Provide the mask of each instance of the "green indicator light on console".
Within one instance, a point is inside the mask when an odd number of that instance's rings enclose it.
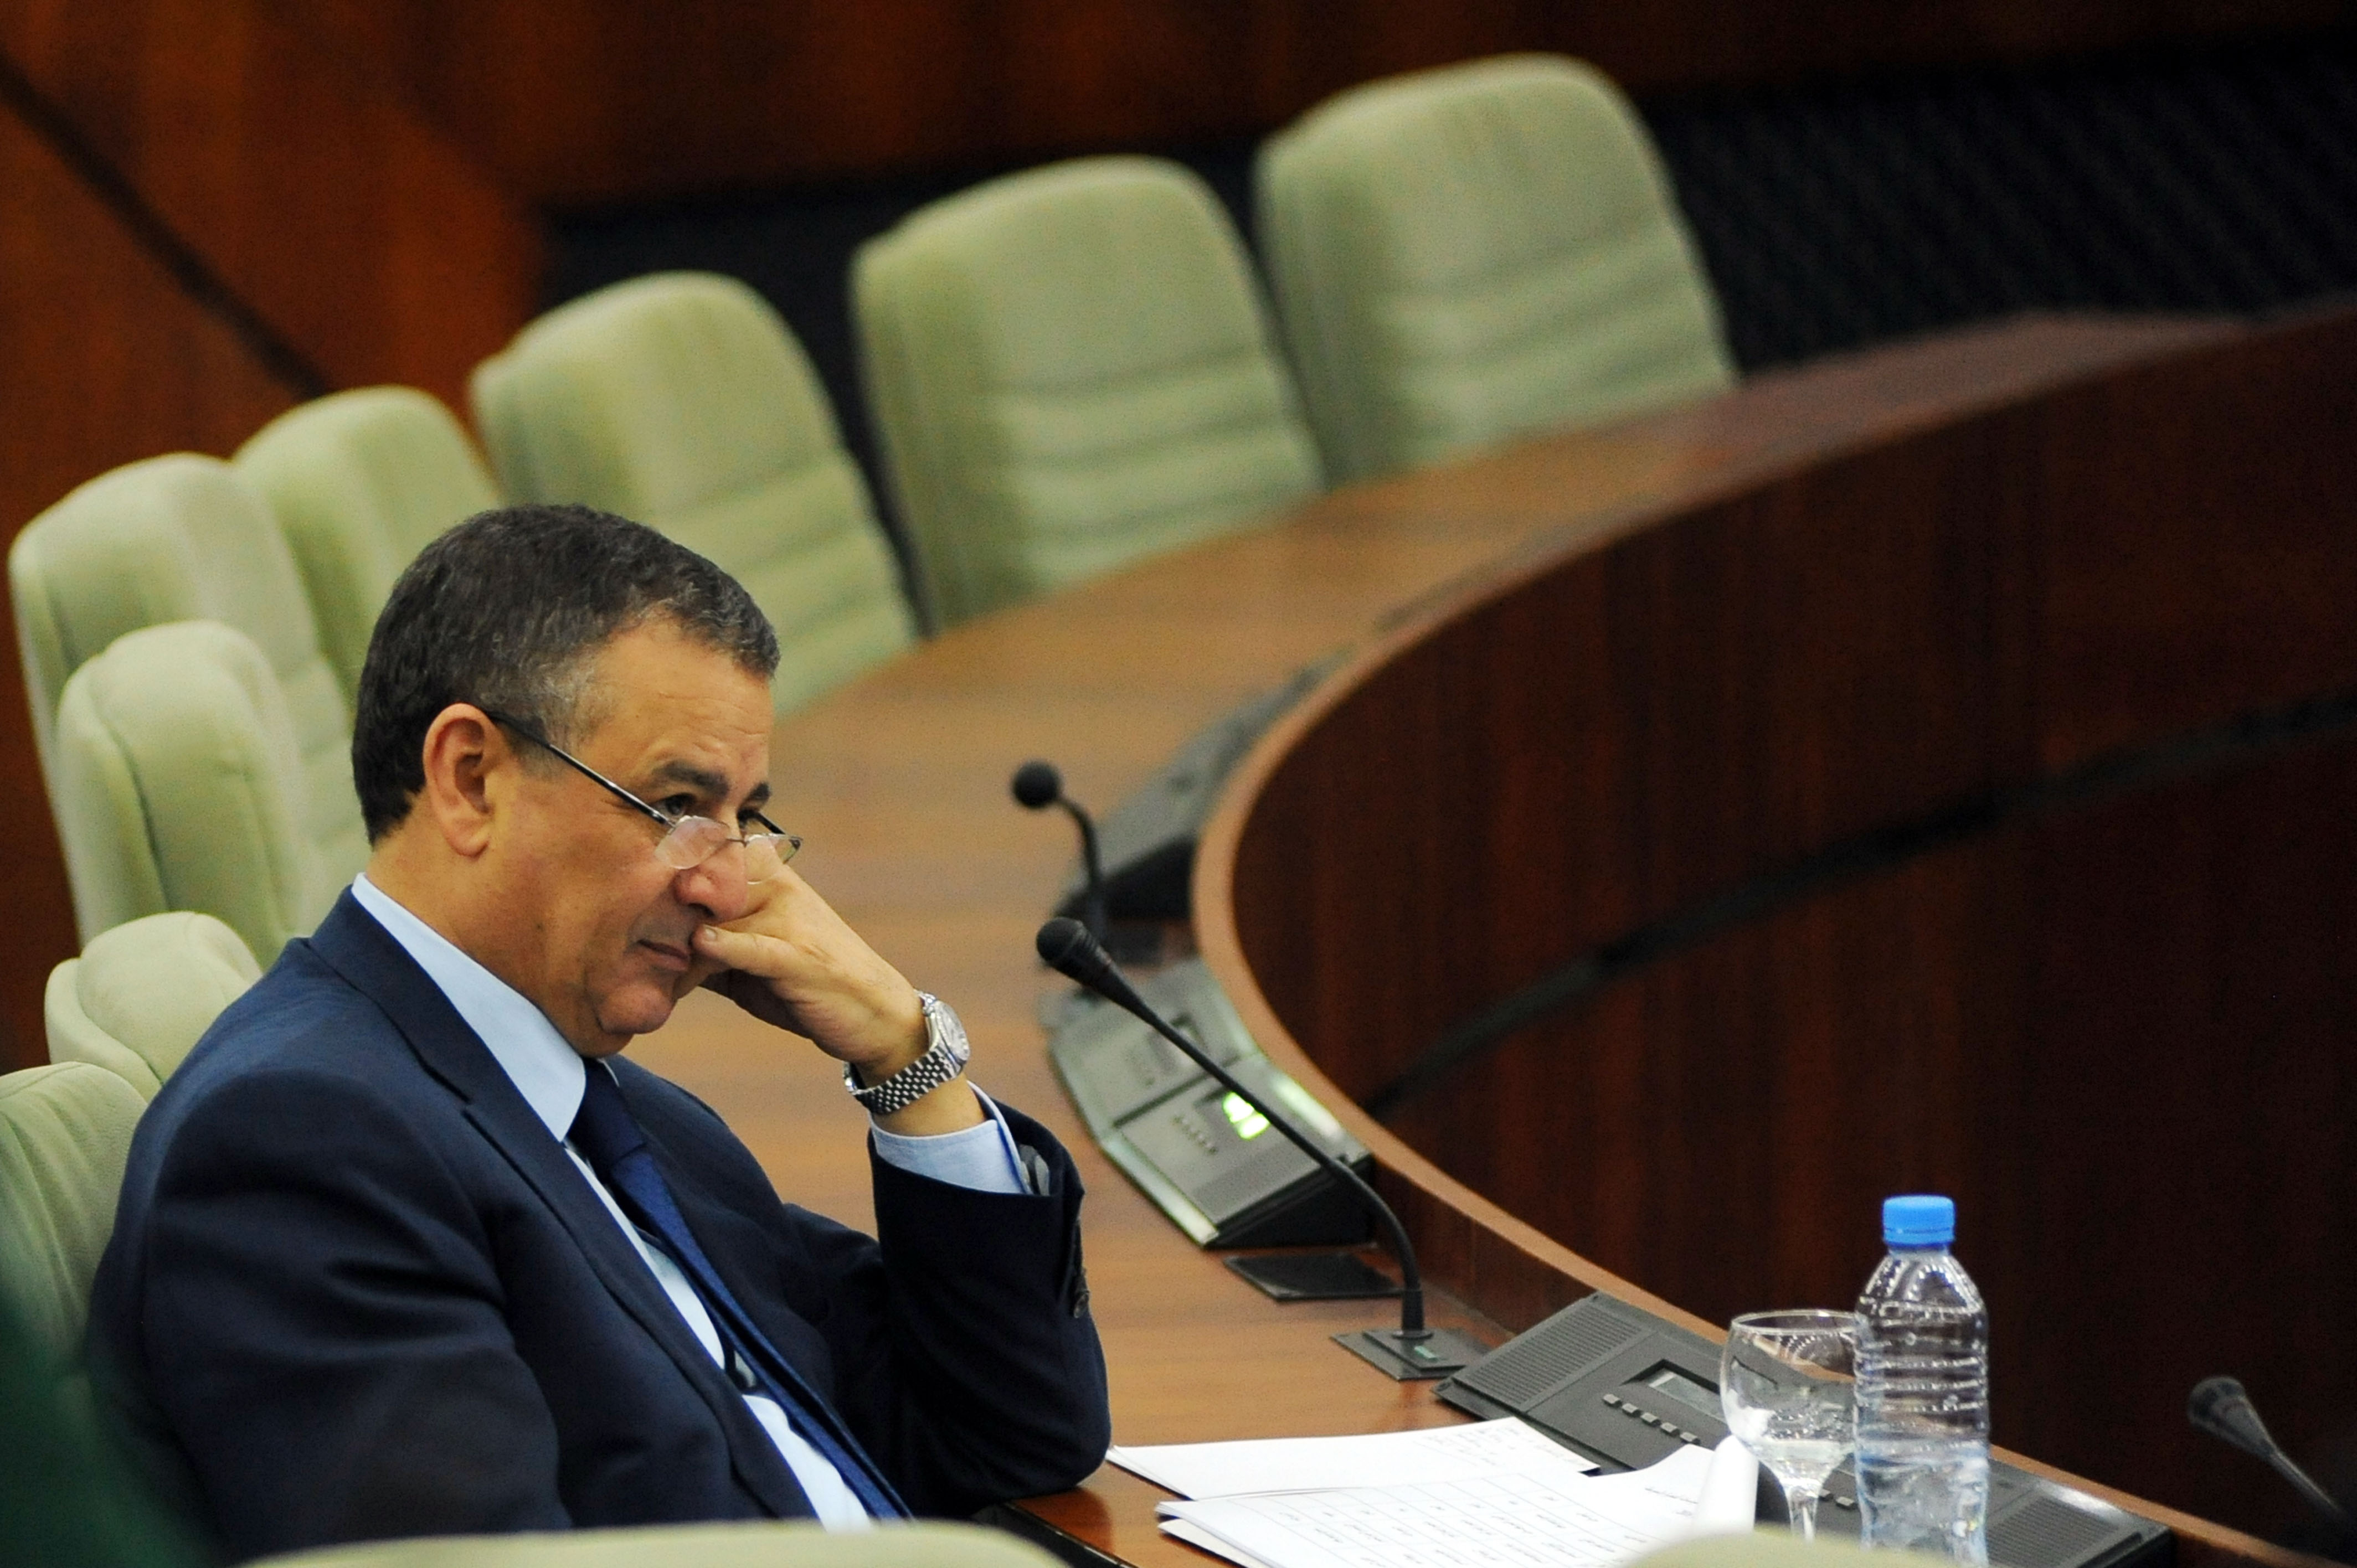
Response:
[[[1231,1092],[1222,1097],[1222,1107],[1241,1139],[1250,1140],[1267,1131],[1270,1125],[1269,1121],[1240,1095]]]

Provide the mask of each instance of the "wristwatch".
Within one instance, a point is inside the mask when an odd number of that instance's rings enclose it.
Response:
[[[907,1066],[876,1084],[863,1086],[851,1064],[845,1065],[845,1090],[873,1116],[885,1116],[898,1112],[963,1072],[972,1054],[965,1029],[952,1010],[931,993],[918,992],[929,1041],[928,1050]]]

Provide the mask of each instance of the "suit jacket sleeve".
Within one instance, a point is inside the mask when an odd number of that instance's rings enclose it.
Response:
[[[546,1402],[506,1327],[494,1239],[436,1148],[397,1112],[350,1080],[281,1071],[230,1080],[171,1144],[149,1208],[134,1340],[170,1425],[181,1434],[226,1541],[242,1554],[302,1543],[440,1531],[564,1528],[571,1522],[557,1493],[557,1438]]]
[[[733,1254],[723,1267],[759,1282],[747,1303],[772,1338],[830,1391],[838,1410],[920,1514],[959,1518],[985,1504],[1068,1489],[1102,1465],[1111,1434],[1103,1359],[1089,1307],[1078,1220],[1082,1188],[1069,1155],[1042,1126],[1003,1104],[1018,1144],[1039,1153],[1050,1176],[1044,1195],[991,1194],[935,1181],[871,1156],[877,1226],[875,1239],[777,1200],[759,1167],[731,1136],[705,1152],[692,1185],[703,1190],[689,1217],[710,1249]],[[759,1243],[750,1246],[746,1216],[770,1214]],[[723,1134],[717,1118],[682,1093],[679,1097]],[[820,1344],[797,1356],[795,1343],[814,1334]],[[675,1125],[660,1143],[674,1147],[685,1130]],[[640,1115],[651,1133],[660,1116]]]
[[[1103,1464],[1111,1435],[1105,1369],[1089,1305],[1079,1227],[1082,1186],[1069,1155],[1043,1127],[1008,1109],[1017,1143],[1043,1156],[1050,1176],[1044,1195],[992,1194],[930,1180],[871,1156],[893,1375],[909,1394],[898,1408],[875,1395],[860,1374],[884,1364],[870,1351],[845,1357],[849,1402],[877,1432],[879,1447],[947,1512],[966,1513],[986,1502],[1060,1491],[1078,1484]]]

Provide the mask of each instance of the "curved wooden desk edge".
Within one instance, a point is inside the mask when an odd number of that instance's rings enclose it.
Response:
[[[1399,653],[1474,607],[1496,597],[1563,561],[1709,502],[1756,489],[1779,474],[1836,455],[1843,444],[1806,445],[1670,498],[1632,503],[1542,536],[1395,612],[1383,631],[1363,644],[1263,736],[1232,773],[1200,837],[1190,887],[1198,950],[1253,1035],[1275,1062],[1328,1106],[1375,1157],[1380,1189],[1402,1211],[1427,1279],[1516,1332],[1591,1291],[1604,1292],[1717,1340],[1725,1329],[1588,1261],[1457,1181],[1400,1140],[1341,1090],[1296,1041],[1263,994],[1243,949],[1232,894],[1235,859],[1244,827],[1271,774],[1324,716]],[[2067,1473],[2027,1455],[1998,1447],[1998,1455],[2016,1466],[2168,1526],[2200,1561],[2224,1559],[2289,1568],[2319,1568],[2328,1562]],[[1858,444],[1887,440],[1905,432],[1884,428]]]

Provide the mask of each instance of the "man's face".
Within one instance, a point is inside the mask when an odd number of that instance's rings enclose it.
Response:
[[[500,835],[496,897],[509,931],[498,940],[502,977],[534,1002],[584,1056],[608,1056],[666,1021],[677,1001],[714,971],[693,949],[695,927],[736,919],[748,903],[742,851],[730,846],[688,872],[675,871],[656,857],[663,827],[575,770],[511,741],[533,765],[518,775],[511,819]],[[766,800],[772,712],[767,685],[731,660],[659,619],[614,638],[595,658],[587,700],[591,724],[566,746],[580,760],[667,814],[709,816],[739,832]]]

